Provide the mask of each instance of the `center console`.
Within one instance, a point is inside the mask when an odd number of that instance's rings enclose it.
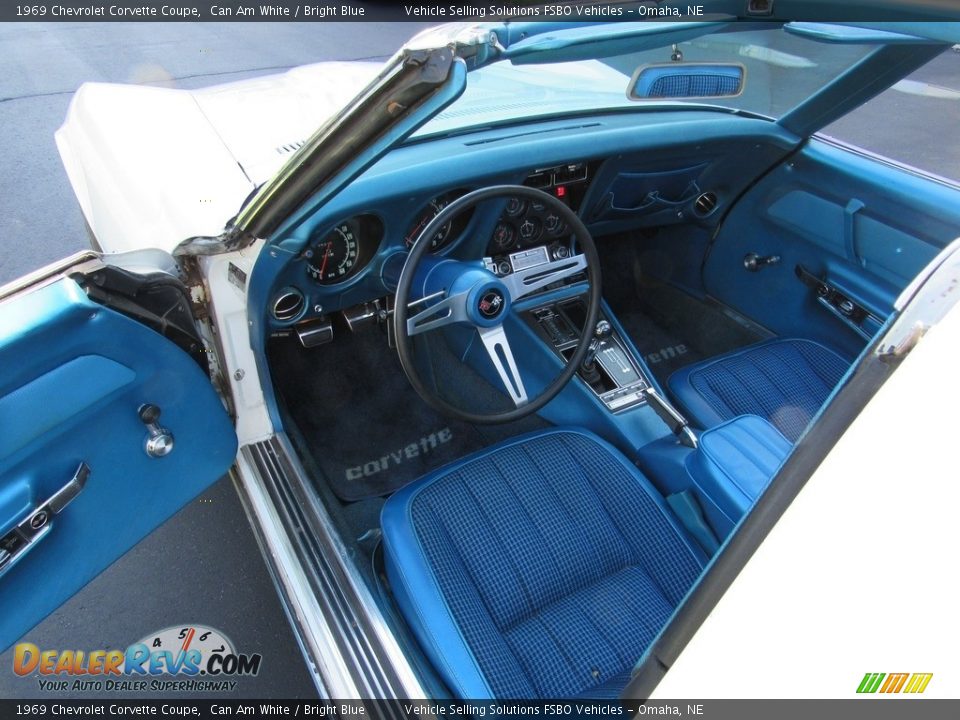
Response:
[[[646,391],[651,385],[626,343],[601,310],[598,326],[589,330],[594,336],[590,349],[579,371],[580,377],[611,412],[619,413],[647,403],[648,398]],[[580,297],[545,304],[525,312],[525,320],[552,350],[566,361],[572,356],[582,336],[586,319],[586,304]]]

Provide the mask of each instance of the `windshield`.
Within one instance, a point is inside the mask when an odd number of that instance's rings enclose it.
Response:
[[[788,33],[779,26],[754,26],[745,31],[740,23],[734,31],[713,33],[673,45],[603,58],[544,64],[513,64],[507,59],[469,73],[466,91],[457,101],[422,128],[418,135],[430,135],[490,124],[596,110],[686,105],[731,108],[774,119],[778,119],[876,49],[876,45],[823,43]],[[746,69],[742,93],[731,97],[675,100],[651,99],[632,100],[626,95],[631,78],[642,65],[676,63],[680,57],[686,63],[738,63]]]

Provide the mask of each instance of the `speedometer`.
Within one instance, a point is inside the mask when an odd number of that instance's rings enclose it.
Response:
[[[307,273],[316,281],[322,283],[336,282],[347,277],[355,268],[359,255],[359,245],[355,225],[348,220],[336,226],[310,248],[308,255]]]

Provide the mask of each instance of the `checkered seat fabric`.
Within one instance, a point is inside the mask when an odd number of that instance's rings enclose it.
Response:
[[[455,695],[465,698],[535,698],[616,697],[626,684],[633,667],[700,573],[706,560],[684,533],[648,480],[613,447],[583,430],[557,429],[512,440],[462,460],[410,485],[387,500],[382,516],[387,573],[393,594],[428,657]]]
[[[791,442],[795,443],[850,366],[850,361],[820,343],[802,339],[774,339],[680,369],[670,376],[667,386],[682,408],[699,428],[710,428],[741,415],[756,415],[769,421]]]

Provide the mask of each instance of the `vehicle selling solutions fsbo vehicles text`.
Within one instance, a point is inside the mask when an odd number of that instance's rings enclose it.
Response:
[[[664,16],[679,17],[704,15],[704,7],[700,5],[687,5],[685,12],[676,7],[663,7],[641,6],[634,8],[625,8],[613,6],[581,5],[551,5],[529,6],[507,5],[487,5],[451,4],[449,5],[403,5],[405,14],[410,17],[439,18],[534,17],[542,18],[575,17],[591,18],[604,17],[629,19],[638,16]]]

